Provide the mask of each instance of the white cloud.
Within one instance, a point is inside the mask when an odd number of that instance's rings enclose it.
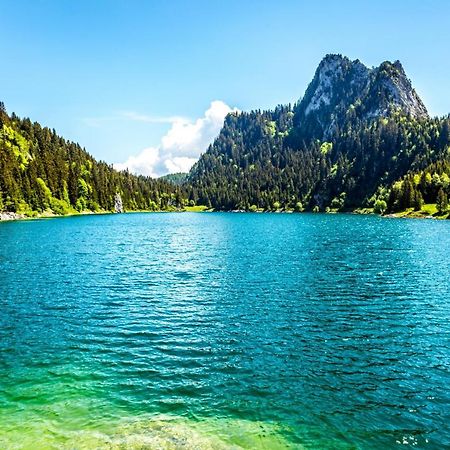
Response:
[[[100,127],[104,124],[110,122],[115,122],[127,120],[135,122],[142,122],[156,124],[171,124],[177,121],[187,121],[188,119],[182,117],[176,116],[153,116],[141,114],[137,112],[133,111],[119,111],[110,116],[90,117],[85,117],[81,119],[87,126],[96,128]]]
[[[179,157],[174,157],[171,159],[166,159],[164,163],[166,169],[168,173],[188,172],[193,165],[194,165],[198,158],[192,158],[184,156]]]
[[[162,137],[160,146],[147,148],[137,155],[131,156],[124,163],[114,164],[115,169],[122,170],[127,168],[130,172],[155,177],[170,173],[187,172],[197,160],[201,153],[205,151],[219,133],[226,115],[231,112],[238,112],[235,108],[231,108],[223,102],[217,100],[212,102],[202,118],[192,121],[181,117],[161,118],[161,122],[170,118],[172,125],[168,132]],[[152,122],[159,118],[145,116],[133,113],[126,113],[129,119]]]
[[[160,153],[159,148],[150,147],[143,150],[142,152],[135,156],[130,156],[125,163],[120,163],[114,164],[114,168],[118,170],[124,170],[128,169],[132,172],[138,174],[154,177],[158,176],[154,171],[154,169],[158,164],[160,160]]]
[[[121,117],[127,119],[134,121],[140,122],[153,123],[174,123],[172,122],[187,120],[186,118],[175,116],[167,116],[169,117],[161,116],[153,116],[145,115],[132,111],[122,111],[120,114]]]

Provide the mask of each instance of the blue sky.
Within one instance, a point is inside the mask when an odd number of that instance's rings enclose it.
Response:
[[[400,59],[418,92],[433,115],[450,113],[450,57],[450,2],[442,0],[379,0],[375,2],[351,1],[257,1],[213,0],[205,1],[69,0],[0,1],[1,39],[0,99],[4,101],[8,110],[54,128],[66,138],[77,141],[96,157],[111,163],[123,162],[147,149],[147,156],[139,162],[153,164],[147,173],[156,175],[168,170],[167,165],[177,157],[188,158],[180,163],[180,167],[198,154],[212,137],[220,127],[222,116],[229,110],[223,105],[244,110],[273,107],[280,103],[295,102],[304,92],[321,58],[328,53],[341,53],[373,67],[384,60]]]

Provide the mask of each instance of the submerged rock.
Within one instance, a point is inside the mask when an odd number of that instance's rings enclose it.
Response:
[[[120,193],[116,193],[115,195],[114,202],[114,209],[115,213],[122,213],[124,212],[123,205]]]
[[[260,449],[283,450],[291,448],[302,449],[301,445],[293,445],[283,434],[289,430],[274,424],[249,420],[205,418],[199,421],[177,416],[155,415],[121,419],[118,423],[114,421],[109,422],[100,420],[94,427],[79,428],[70,426],[70,421],[63,426],[44,419],[34,421],[28,426],[10,426],[0,430],[0,448],[19,448],[14,443],[21,442],[20,448],[41,448],[70,449],[141,450],[147,449],[170,450],[229,450]]]

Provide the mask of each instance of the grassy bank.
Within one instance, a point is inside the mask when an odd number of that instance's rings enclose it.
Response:
[[[403,211],[402,211],[387,215],[392,217],[409,218],[426,218],[441,219],[439,220],[446,219],[450,219],[450,212],[440,213],[437,209],[436,204],[424,204],[421,209],[417,211],[412,208],[409,208]]]
[[[416,210],[413,208],[409,208],[405,210],[393,213],[386,213],[381,215],[384,217],[407,218],[419,218],[436,219],[440,220],[445,219],[450,219],[450,210],[444,213],[440,213],[437,209],[436,204],[424,204],[420,210]],[[361,214],[376,214],[372,208],[359,208],[354,211],[354,213]]]
[[[57,214],[50,210],[48,210],[40,213],[34,211],[33,214],[23,214],[7,212],[0,212],[0,221],[23,220],[51,218],[76,216],[83,215],[114,214],[113,211],[100,210],[98,211],[83,211],[79,212],[75,210],[65,214]],[[442,214],[438,212],[435,204],[425,204],[419,212],[411,208],[399,212],[382,214],[381,217],[428,219],[450,219],[450,211]],[[135,210],[125,211],[125,213],[138,213],[187,212],[213,212],[214,210],[201,205],[195,206],[186,206],[182,208],[173,208],[161,210]],[[371,208],[359,208],[355,210],[342,212],[334,209],[328,209],[324,212],[328,214],[350,213],[366,215],[378,214]],[[266,211],[259,209],[250,211],[238,210],[230,212],[267,213],[265,212],[280,213],[293,213],[297,211],[287,210]],[[311,211],[296,212],[298,213],[307,212]]]

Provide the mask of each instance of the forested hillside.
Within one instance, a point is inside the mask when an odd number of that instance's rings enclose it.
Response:
[[[384,62],[378,67],[370,69],[357,60],[352,61],[340,55],[328,55],[321,62],[303,98],[294,105],[278,106],[273,110],[232,113],[227,116],[219,135],[188,174],[173,174],[156,179],[115,171],[108,163],[98,162],[77,144],[65,140],[53,130],[6,113],[4,105],[0,103],[0,210],[27,215],[113,210],[115,195],[120,194],[125,210],[179,210],[187,206],[198,209],[202,206],[218,210],[277,211],[344,211],[363,210],[381,213],[397,213],[401,211],[417,211],[419,215],[447,215],[450,192],[450,117],[431,118],[399,62]]]
[[[31,216],[40,213],[65,214],[86,211],[111,211],[114,207],[114,198],[116,193],[120,193],[125,210],[169,210],[179,208],[183,202],[183,196],[180,188],[164,180],[155,180],[147,177],[137,176],[124,172],[118,172],[105,162],[98,162],[76,143],[70,142],[57,135],[55,131],[32,122],[28,119],[21,119],[14,115],[8,116],[2,102],[0,108],[0,211],[8,211]]]
[[[373,208],[380,212],[393,212],[409,208],[421,208],[424,203],[445,203],[449,194],[450,128],[450,117],[431,119],[399,62],[392,63],[386,62],[374,69],[368,69],[362,63],[337,55],[329,55],[321,62],[304,98],[293,106],[280,106],[272,111],[259,111],[228,115],[219,136],[193,168],[189,176],[192,199],[217,209],[346,211],[361,208]],[[444,213],[446,208],[437,208]]]

